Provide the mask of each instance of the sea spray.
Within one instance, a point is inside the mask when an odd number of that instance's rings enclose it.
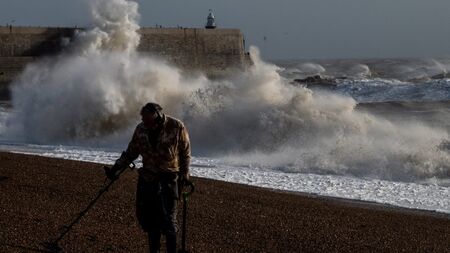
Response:
[[[321,76],[326,72],[325,68],[319,64],[313,63],[303,63],[295,66],[291,68],[284,70],[283,73],[284,75],[293,79],[295,78],[299,78],[301,79],[309,77],[318,75]]]
[[[17,112],[10,120],[11,129],[10,134],[29,142],[42,143],[74,143],[86,141],[95,138],[99,139],[126,128],[137,122],[137,113],[142,105],[151,100],[167,105],[167,109],[173,112],[177,111],[181,104],[168,101],[182,101],[191,90],[202,84],[200,78],[191,83],[186,79],[181,80],[181,71],[158,60],[139,56],[136,51],[139,40],[137,20],[139,16],[136,2],[120,0],[97,0],[90,2],[92,13],[94,28],[77,34],[73,43],[59,56],[44,59],[29,65],[14,84],[12,89],[13,105]]]
[[[140,36],[137,31],[140,28],[138,24],[139,17],[137,2],[133,1],[115,0],[86,0],[88,5],[90,6],[93,28],[79,33],[75,48],[77,54],[83,53],[90,54],[103,50],[112,51],[118,51],[126,53],[135,53],[140,41]]]
[[[12,94],[15,113],[10,118],[8,135],[28,142],[50,144],[60,144],[93,145],[100,142],[104,145],[119,144],[108,140],[118,140],[124,148],[133,128],[139,120],[139,108],[148,101],[159,102],[163,107],[165,112],[183,120],[190,131],[194,155],[213,156],[232,164],[242,164],[291,172],[327,173],[406,181],[449,177],[450,155],[441,145],[448,139],[448,131],[429,127],[423,122],[393,122],[355,109],[357,102],[350,97],[329,93],[314,92],[304,87],[294,86],[279,74],[280,68],[262,61],[256,48],[251,47],[251,54],[254,64],[245,70],[237,71],[223,80],[210,80],[201,75],[187,77],[178,69],[162,61],[137,54],[136,49],[139,42],[137,4],[131,1],[119,0],[96,0],[91,2],[94,28],[78,34],[63,54],[30,64],[14,85]],[[362,67],[358,73],[368,74],[369,68]]]
[[[372,75],[371,71],[368,65],[364,64],[358,64],[353,66],[348,70],[349,74],[348,76],[355,79],[359,79],[370,78]]]
[[[278,67],[263,62],[257,57],[257,53],[252,51],[254,66],[248,71],[230,79],[232,84],[220,84],[213,82],[206,88],[209,92],[200,93],[202,98],[195,100],[195,106],[188,111],[188,122],[198,149],[204,148],[206,154],[216,153],[229,163],[233,163],[237,165],[250,164],[257,167],[276,168],[284,171],[343,174],[407,181],[431,177],[448,178],[448,171],[449,153],[438,146],[449,137],[447,131],[432,128],[421,122],[394,122],[366,113],[355,110],[356,103],[352,98],[329,93],[315,93],[308,89],[290,85],[288,81],[277,75]],[[213,113],[204,108],[213,105]],[[197,114],[195,108],[201,108]],[[206,106],[201,106],[202,101]]]

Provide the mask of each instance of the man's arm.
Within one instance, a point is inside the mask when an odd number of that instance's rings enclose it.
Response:
[[[131,162],[133,162],[139,155],[139,147],[137,133],[137,128],[136,128],[133,134],[133,136],[127,147],[126,151],[122,152],[120,158],[116,160],[116,162],[114,166],[115,168],[120,169],[129,166]]]
[[[189,179],[189,168],[191,157],[191,150],[189,137],[188,132],[185,126],[183,125],[180,131],[179,141],[178,146],[179,162],[179,166],[180,176],[184,177],[184,179]]]

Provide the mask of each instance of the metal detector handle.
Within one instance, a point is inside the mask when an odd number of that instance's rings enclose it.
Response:
[[[195,186],[192,181],[188,180],[185,180],[184,183],[183,188],[187,186],[190,189],[187,191],[182,191],[183,200],[186,201],[187,201],[190,195],[194,193],[195,189]]]
[[[180,253],[188,253],[190,252],[186,250],[186,244],[187,224],[187,203],[189,199],[189,196],[195,191],[195,187],[191,180],[184,180],[183,183],[183,189],[186,185],[189,189],[188,191],[182,191],[183,204],[182,227],[182,248],[177,252]]]

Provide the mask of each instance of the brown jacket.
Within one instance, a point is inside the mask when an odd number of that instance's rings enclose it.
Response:
[[[150,179],[156,174],[170,172],[185,174],[189,174],[189,167],[191,156],[191,152],[189,138],[187,130],[182,122],[169,116],[163,115],[162,125],[158,130],[150,131],[142,122],[137,126],[127,149],[122,155],[117,162],[126,166],[134,160],[140,155],[142,156],[143,167],[140,171],[140,175],[146,179]]]

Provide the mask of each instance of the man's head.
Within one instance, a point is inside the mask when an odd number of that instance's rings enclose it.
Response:
[[[147,128],[153,129],[156,128],[162,117],[161,110],[162,112],[162,108],[159,104],[153,103],[147,103],[141,110],[141,114],[142,120],[144,124]]]

